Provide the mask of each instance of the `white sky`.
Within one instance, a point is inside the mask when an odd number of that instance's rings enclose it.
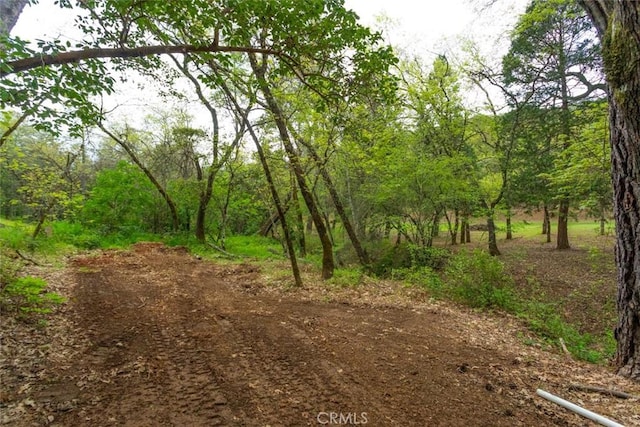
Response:
[[[461,39],[466,38],[473,40],[480,48],[484,55],[499,59],[509,46],[507,33],[527,6],[528,0],[499,0],[489,9],[482,11],[477,10],[490,0],[345,0],[346,7],[354,10],[360,17],[363,24],[382,31],[387,41],[405,55],[423,57],[427,64],[431,62],[436,54],[454,52]],[[37,5],[26,7],[12,33],[28,40],[39,38],[48,39],[54,37],[70,38],[79,37],[77,31],[72,27],[74,14],[55,6],[53,0],[40,0]],[[127,94],[129,107],[138,108],[153,98],[149,92],[136,98],[132,96],[136,90],[134,85],[121,87],[120,92]]]

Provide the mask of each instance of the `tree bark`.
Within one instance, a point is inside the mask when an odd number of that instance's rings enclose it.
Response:
[[[206,45],[159,45],[141,46],[130,48],[123,47],[115,48],[90,48],[53,54],[35,56],[6,62],[7,69],[0,70],[0,78],[16,73],[30,70],[36,68],[48,66],[70,64],[77,63],[92,59],[113,58],[135,58],[149,56],[196,53],[214,53],[218,52],[239,53],[260,53],[277,55],[279,53],[269,49],[237,46],[220,46],[213,44]]]
[[[465,229],[466,243],[471,243],[471,239],[470,226],[468,218],[467,219],[465,226]]]
[[[499,203],[500,197],[494,203],[490,205],[483,201],[484,208],[487,214],[488,247],[490,255],[495,256],[501,255],[497,245],[497,239],[495,227],[494,212],[495,206]]]
[[[301,194],[310,213],[319,236],[323,250],[322,263],[322,278],[325,280],[332,277],[335,267],[333,253],[333,248],[328,234],[327,227],[315,202],[312,193],[308,187],[300,160],[291,141],[287,128],[284,116],[267,82],[264,67],[258,65],[257,59],[255,54],[248,54],[252,69],[257,79],[260,89],[265,97],[266,102],[273,117],[281,139],[297,181]]]
[[[294,209],[296,226],[297,237],[300,254],[303,258],[307,256],[306,247],[305,230],[303,217],[302,215],[302,211],[298,197],[298,191],[296,183],[295,176],[291,175],[291,189],[292,201]]]
[[[545,202],[544,207],[543,229],[542,234],[546,234],[546,241],[547,243],[551,243],[551,229],[550,212],[547,204]]]
[[[560,202],[559,209],[558,221],[557,238],[557,244],[556,249],[563,250],[570,249],[568,234],[568,227],[569,205],[569,201],[567,198],[563,198]]]
[[[451,223],[448,217],[448,215],[447,218],[448,223],[450,231],[451,243],[454,247],[457,243],[457,237],[460,225],[459,210],[455,208],[454,213],[454,222],[452,226]],[[445,211],[445,215],[447,215],[446,212]]]
[[[506,217],[506,239],[508,240],[512,240],[513,238],[512,225],[512,219],[511,210],[507,208]]]
[[[564,49],[560,49],[558,59],[559,59],[558,70],[560,75],[561,91],[561,117],[562,133],[561,137],[563,141],[563,150],[567,151],[571,144],[570,138],[571,114],[569,106],[569,93],[567,79],[567,60]],[[570,204],[568,195],[564,194],[560,200],[558,221],[557,240],[556,249],[561,250],[570,249],[568,230],[568,221]],[[563,25],[560,31],[564,31]],[[564,37],[561,33],[560,37]]]
[[[493,256],[497,256],[501,255],[497,245],[497,239],[494,219],[492,214],[487,217],[487,224],[489,244],[489,253]]]
[[[11,32],[24,8],[29,2],[29,0],[0,0],[0,34],[4,33],[8,34]]]
[[[618,284],[617,306],[619,318],[615,331],[617,345],[615,363],[620,374],[640,382],[640,100],[640,2],[621,0],[579,0],[584,9],[588,12],[603,42],[602,47],[604,67],[609,89],[610,136],[612,151],[612,177],[614,193],[614,214],[616,222],[616,257]]]

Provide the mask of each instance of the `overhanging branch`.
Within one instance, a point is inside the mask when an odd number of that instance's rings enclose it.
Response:
[[[40,67],[75,63],[91,59],[104,58],[132,58],[166,54],[209,53],[227,52],[232,53],[251,53],[278,54],[271,49],[250,47],[234,46],[220,46],[213,44],[208,46],[185,45],[161,45],[143,46],[132,48],[93,48],[47,55],[40,55],[8,62],[4,64],[12,70],[8,71],[0,71],[0,78],[8,75],[17,73]]]

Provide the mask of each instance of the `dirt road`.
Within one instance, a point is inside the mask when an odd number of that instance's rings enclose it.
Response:
[[[449,311],[424,304],[412,307],[315,301],[302,298],[296,293],[266,291],[256,267],[248,265],[218,265],[196,259],[180,249],[169,249],[156,244],[140,244],[131,252],[109,252],[73,259],[70,268],[75,281],[68,311],[76,328],[84,333],[85,341],[68,361],[61,357],[46,382],[32,391],[32,399],[45,403],[50,414],[44,424],[67,426],[293,426],[316,425],[426,426],[501,426],[586,425],[581,419],[535,397],[535,389],[543,384],[553,388],[566,373],[546,374],[540,372],[566,369],[567,364],[548,367],[509,343],[497,345],[471,334],[488,335],[486,326],[473,327],[474,313],[456,317]],[[462,319],[472,319],[460,326]]]

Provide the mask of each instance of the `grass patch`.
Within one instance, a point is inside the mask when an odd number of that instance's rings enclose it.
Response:
[[[334,276],[330,279],[325,282],[329,285],[332,285],[341,288],[355,288],[363,283],[364,273],[360,269],[352,268],[346,268],[342,269],[338,269],[334,270]]]
[[[225,242],[226,250],[235,255],[249,257],[261,260],[270,259],[280,259],[284,257],[283,248],[279,241],[271,238],[253,235],[251,236],[232,236],[227,238]]]
[[[555,346],[559,345],[560,339],[564,340],[568,350],[576,358],[592,363],[602,363],[608,360],[614,353],[616,344],[612,333],[604,333],[597,337],[590,334],[582,333],[574,326],[564,321],[559,313],[559,307],[554,304],[531,300],[523,302],[521,309],[515,314],[522,319],[533,332],[544,341]]]

